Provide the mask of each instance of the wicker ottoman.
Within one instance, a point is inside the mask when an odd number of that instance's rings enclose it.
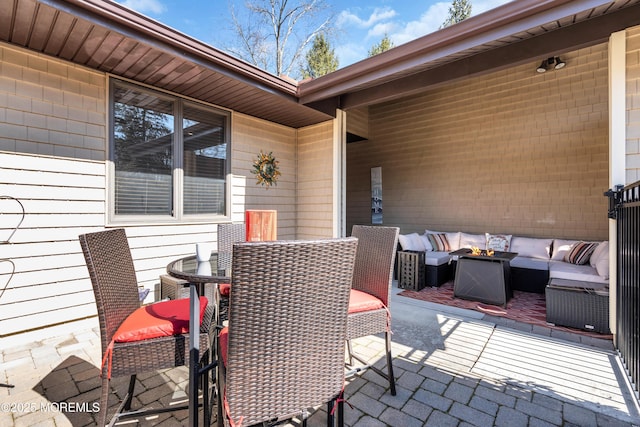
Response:
[[[606,288],[592,289],[593,283],[564,280],[560,279],[551,279],[546,289],[546,319],[548,323],[607,334],[610,333],[609,324],[609,298]]]
[[[425,287],[425,253],[421,251],[398,251],[398,288],[407,289],[418,291]]]

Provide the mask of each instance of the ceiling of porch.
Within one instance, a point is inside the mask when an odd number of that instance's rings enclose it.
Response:
[[[301,103],[329,111],[336,108],[347,109],[369,105],[403,97],[458,80],[530,62],[533,73],[542,60],[551,57],[606,41],[611,33],[640,24],[640,0],[597,1],[591,0],[518,0],[465,20],[460,23],[420,38],[378,55],[314,80],[300,83],[299,95]]]
[[[111,1],[99,0],[2,0],[0,4],[0,40],[78,64],[277,123],[296,128],[328,120],[335,114],[335,108],[349,109],[373,104],[413,94],[442,84],[528,62],[534,68],[543,59],[605,41],[612,32],[640,24],[640,0],[517,0],[466,20],[458,24],[425,36],[317,79],[299,82],[275,76],[221,51]]]

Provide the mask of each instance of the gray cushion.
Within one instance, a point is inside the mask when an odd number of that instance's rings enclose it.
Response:
[[[549,261],[543,259],[539,259],[520,256],[518,256],[511,260],[510,263],[511,267],[539,270],[549,270]]]
[[[425,265],[437,266],[442,265],[448,263],[451,257],[448,252],[428,251],[427,250],[425,258]]]
[[[551,261],[549,264],[550,279],[563,279],[576,281],[600,283],[604,283],[608,284],[608,280],[605,279],[598,274],[595,268],[591,267],[589,264],[581,265],[572,264],[561,261]]]

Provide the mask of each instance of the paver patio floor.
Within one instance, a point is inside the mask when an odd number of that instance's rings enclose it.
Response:
[[[396,396],[389,395],[386,381],[370,370],[349,379],[346,388],[345,422],[349,426],[622,426],[640,425],[637,405],[610,341],[594,339],[584,344],[580,338],[567,335],[559,337],[547,336],[543,330],[530,331],[525,325],[499,324],[500,319],[485,318],[464,310],[453,311],[443,307],[395,295],[391,302],[394,364],[398,391]],[[0,383],[15,384],[14,388],[0,388],[0,426],[83,426],[96,425],[92,410],[99,399],[100,343],[97,326],[36,342],[14,345],[7,338],[0,342]],[[138,387],[133,406],[144,404],[167,406],[186,402],[187,368],[176,368],[138,376]],[[380,336],[354,341],[356,351],[383,367],[384,343]],[[132,425],[186,425],[186,410],[137,421]],[[325,426],[325,411],[323,407],[310,417],[309,426]],[[119,393],[125,392],[128,378],[113,380],[115,390]],[[117,405],[115,397],[110,404]]]

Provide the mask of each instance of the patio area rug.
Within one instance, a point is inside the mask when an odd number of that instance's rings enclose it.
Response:
[[[553,325],[546,322],[546,303],[544,294],[516,291],[505,307],[492,305],[453,297],[453,281],[449,281],[438,287],[428,287],[420,291],[403,290],[400,295],[442,305],[478,311],[486,315],[502,317],[516,321],[547,328],[561,330],[602,339],[612,339],[611,335],[602,334],[571,328]]]

